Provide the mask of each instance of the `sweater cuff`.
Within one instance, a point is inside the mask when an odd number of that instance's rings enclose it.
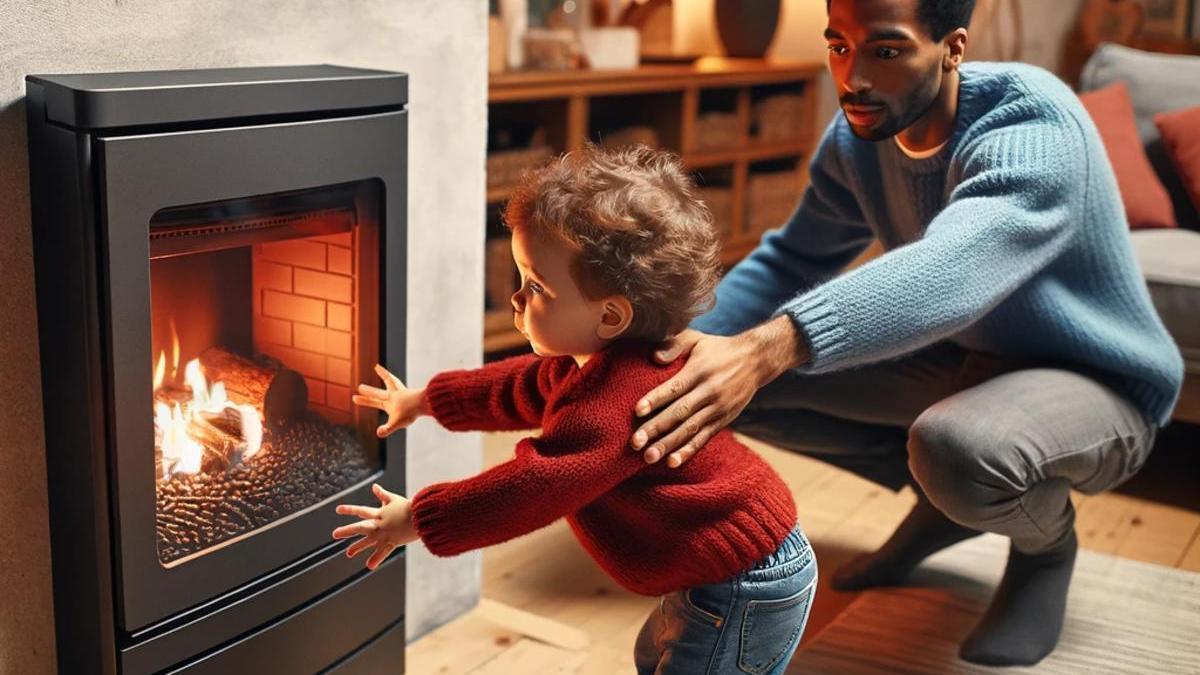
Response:
[[[467,371],[447,371],[434,376],[426,385],[425,395],[433,416],[441,426],[451,430],[468,430],[472,419],[463,405],[463,400],[476,400],[476,393],[470,390],[480,387],[478,378],[469,377]]]
[[[799,367],[801,371],[813,372],[830,370],[849,355],[851,344],[849,337],[842,325],[832,301],[825,297],[819,287],[783,305],[774,315],[786,314],[807,341],[809,348],[809,362]]]
[[[450,530],[446,527],[443,504],[446,499],[442,484],[434,484],[423,489],[411,498],[412,522],[418,535],[429,551],[435,555],[443,557],[453,556],[468,549],[455,545]]]

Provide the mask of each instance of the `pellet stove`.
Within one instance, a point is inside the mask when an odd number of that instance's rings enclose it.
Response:
[[[351,388],[371,378],[375,362],[404,373],[407,110],[406,74],[329,66],[27,76],[27,108],[58,662],[63,673],[378,673],[403,671],[405,553],[399,552],[373,574],[344,555],[345,543],[331,541],[335,502],[371,503],[370,482],[404,489],[404,435],[376,439],[377,414],[350,406]]]

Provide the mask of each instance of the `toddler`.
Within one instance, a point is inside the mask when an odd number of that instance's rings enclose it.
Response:
[[[654,345],[679,332],[710,303],[719,270],[719,249],[709,211],[695,196],[695,187],[675,156],[641,147],[617,151],[590,148],[564,156],[526,176],[504,210],[522,286],[512,297],[515,323],[535,352],[474,369],[440,373],[422,389],[410,389],[380,366],[383,389],[361,384],[353,402],[385,411],[388,419],[377,431],[382,437],[428,414],[448,429],[493,431],[542,428],[541,436],[520,440],[512,459],[471,478],[428,486],[409,499],[374,485],[380,507],[340,505],[337,513],[361,519],[334,530],[334,538],[361,537],[346,549],[349,556],[374,548],[366,564],[373,570],[397,547],[420,539],[434,555],[449,556],[513,539],[565,517],[582,546],[614,580],[635,593],[662,597],[636,638],[635,661],[639,673],[783,673],[802,635],[815,589],[817,563],[796,521],[796,510],[787,486],[765,462],[724,430],[682,467],[645,463],[627,442],[637,425],[632,412],[639,398],[679,370],[684,360],[663,367],[652,360]]]

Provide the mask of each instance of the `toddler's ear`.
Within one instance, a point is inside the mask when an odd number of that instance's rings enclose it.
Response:
[[[617,295],[603,300],[603,314],[596,330],[598,337],[604,340],[616,339],[627,330],[633,319],[634,310],[629,300],[625,296]]]

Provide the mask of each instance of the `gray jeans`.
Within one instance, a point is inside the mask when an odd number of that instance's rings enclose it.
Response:
[[[1149,455],[1157,429],[1131,402],[1093,377],[1065,368],[1007,362],[943,342],[904,359],[847,371],[816,375],[789,372],[762,388],[732,426],[736,431],[786,449],[807,454],[896,490],[913,479],[938,509],[963,526],[1008,536],[1023,552],[1036,553],[1063,541],[1073,529],[1074,511],[1068,495],[1072,487],[1089,494],[1112,488],[1137,473]]]

